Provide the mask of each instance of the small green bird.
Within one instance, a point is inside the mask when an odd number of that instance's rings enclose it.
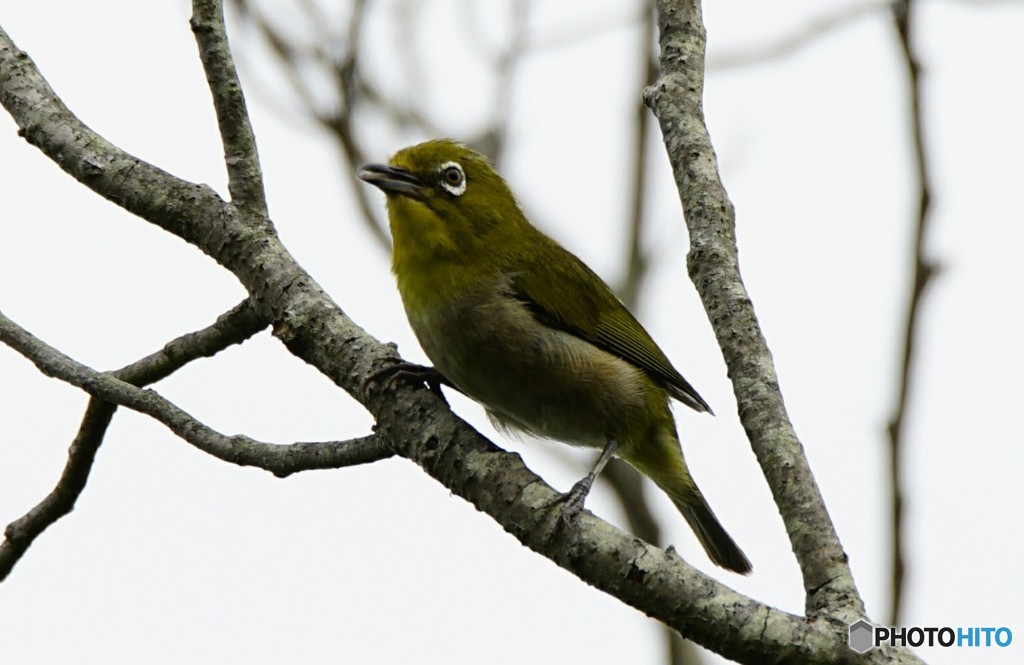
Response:
[[[601,279],[580,260],[530,224],[506,183],[483,156],[452,140],[433,140],[398,151],[387,165],[365,164],[357,176],[385,192],[393,244],[392,267],[410,324],[441,379],[482,404],[494,422],[505,427],[602,451],[592,471],[566,495],[563,517],[579,512],[594,480],[613,455],[625,460],[665,491],[693,529],[711,560],[725,569],[745,574],[752,570],[749,561],[720,524],[688,472],[669,405],[670,396],[699,412],[711,412],[710,407],[680,374],[642,326]]]

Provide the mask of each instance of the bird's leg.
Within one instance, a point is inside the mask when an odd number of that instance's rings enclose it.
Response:
[[[440,389],[441,384],[457,389],[437,368],[401,361],[375,371],[365,380],[364,386],[381,381],[386,388],[398,379],[424,384],[444,401],[445,399]]]
[[[614,439],[609,439],[590,472],[583,478],[574,484],[572,488],[566,493],[560,495],[547,503],[542,507],[547,508],[560,503],[564,504],[560,516],[563,522],[568,523],[582,511],[586,499],[596,479],[613,456],[618,446],[618,442]]]

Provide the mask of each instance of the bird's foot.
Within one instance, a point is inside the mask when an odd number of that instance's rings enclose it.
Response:
[[[395,382],[400,380],[418,384],[424,384],[441,399],[446,401],[440,388],[441,384],[453,387],[450,381],[435,368],[404,361],[400,361],[374,371],[364,382],[364,389],[373,384],[380,384],[385,388],[390,388]]]
[[[573,485],[568,492],[561,494],[546,502],[541,507],[545,509],[561,504],[561,509],[559,517],[562,522],[568,525],[582,512],[587,497],[592,487],[596,477],[594,474],[589,474]]]

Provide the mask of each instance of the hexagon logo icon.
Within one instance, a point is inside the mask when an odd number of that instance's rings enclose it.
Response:
[[[862,619],[850,625],[848,643],[850,648],[860,653],[864,653],[874,647],[874,631],[872,626],[866,621]]]

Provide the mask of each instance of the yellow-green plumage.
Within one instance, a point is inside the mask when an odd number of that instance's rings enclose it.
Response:
[[[663,489],[688,521],[713,562],[740,573],[750,572],[749,562],[715,518],[686,469],[669,404],[670,395],[700,412],[711,409],[674,367],[645,330],[597,275],[576,257],[529,224],[508,187],[484,157],[453,141],[435,140],[400,150],[387,165],[367,165],[359,176],[386,192],[393,243],[393,269],[411,326],[434,367],[458,389],[482,404],[495,422],[544,437],[615,452]]]

